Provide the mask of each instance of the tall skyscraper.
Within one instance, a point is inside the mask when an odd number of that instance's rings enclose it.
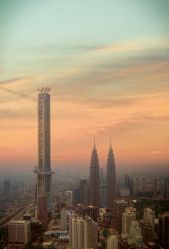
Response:
[[[46,218],[46,210],[48,214],[48,216],[51,212],[51,192],[52,174],[51,169],[50,148],[50,95],[49,93],[50,89],[48,88],[42,88],[39,93],[38,96],[38,167],[35,171],[37,174],[37,218],[43,222],[45,222]]]
[[[116,198],[116,175],[115,164],[115,160],[111,143],[110,142],[110,146],[108,154],[107,163],[107,190],[106,207],[108,208],[112,208],[113,206],[113,200],[117,199]]]
[[[100,207],[100,182],[99,165],[99,160],[96,147],[94,141],[94,146],[92,152],[90,164],[90,184],[89,189],[90,205],[97,207]]]
[[[106,200],[107,188],[105,181],[104,172],[102,167],[100,170],[100,206],[103,208],[105,208],[106,204]]]

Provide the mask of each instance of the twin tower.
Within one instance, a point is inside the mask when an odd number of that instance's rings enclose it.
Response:
[[[94,146],[92,151],[90,165],[90,173],[89,192],[89,199],[90,205],[92,205],[96,207],[100,207],[100,176],[99,159],[95,143],[94,141]],[[110,146],[108,154],[107,163],[106,185],[107,190],[106,193],[106,208],[111,209],[113,205],[113,200],[117,199],[116,198],[116,191],[117,193],[116,186],[116,179],[115,160],[114,155],[111,143],[110,142]]]

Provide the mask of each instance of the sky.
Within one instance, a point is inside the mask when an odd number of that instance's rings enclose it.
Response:
[[[169,159],[168,155],[169,147],[169,12],[169,0],[164,0],[75,0],[0,0],[0,142],[0,173],[8,171],[14,172],[31,171],[37,163],[37,96],[39,87],[51,87],[51,156],[53,169],[62,168],[69,168],[88,169],[93,145],[93,138],[95,137],[101,167],[105,167],[111,137],[112,144],[116,160],[117,170],[149,170],[153,172],[161,170],[168,170]]]

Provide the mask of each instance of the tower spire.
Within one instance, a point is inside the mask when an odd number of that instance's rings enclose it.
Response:
[[[94,144],[93,149],[97,150],[96,149],[95,138],[95,137],[94,135]]]
[[[116,177],[115,160],[113,151],[112,147],[111,138],[110,136],[110,146],[107,159],[107,197],[106,204],[107,208],[112,208],[113,202],[116,198]]]
[[[95,143],[95,136],[94,138],[94,146],[91,154],[90,167],[90,174],[89,189],[89,193],[90,205],[92,205],[99,208],[100,206],[100,179],[99,164],[99,160]]]
[[[109,151],[113,151],[112,145],[111,136],[110,137],[110,144]]]

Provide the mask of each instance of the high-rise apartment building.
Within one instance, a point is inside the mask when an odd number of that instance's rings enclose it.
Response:
[[[118,249],[118,236],[116,235],[112,235],[108,237],[107,242],[107,249]]]
[[[88,248],[98,249],[98,232],[97,223],[96,223],[89,217],[85,217],[84,220],[84,249],[90,249]]]
[[[35,171],[37,175],[37,199],[36,197],[37,203],[37,218],[42,222],[46,222],[46,211],[48,214],[48,216],[51,212],[51,200],[52,202],[51,190],[52,174],[51,169],[50,148],[50,97],[49,90],[51,89],[46,88],[42,88],[39,93],[38,96],[38,166],[35,170]]]
[[[99,160],[96,147],[94,142],[94,146],[92,152],[90,164],[90,176],[89,193],[89,204],[96,207],[100,207],[100,182],[99,165]]]
[[[132,207],[128,207],[127,209],[126,207],[124,214],[123,212],[122,221],[122,238],[129,238],[130,234],[130,230],[131,222],[134,220],[136,220],[136,209]]]
[[[64,207],[63,209],[62,207],[61,214],[61,229],[63,230],[67,230],[68,228],[68,210]]]
[[[11,220],[8,224],[8,240],[10,244],[15,245],[21,246],[22,245],[26,245],[29,240],[30,242],[30,223],[29,221],[21,220]]]
[[[116,177],[115,164],[115,160],[112,147],[110,143],[109,153],[108,151],[107,166],[107,181],[106,179],[107,185],[107,190],[106,207],[108,208],[112,208],[113,206],[113,200],[117,199],[116,198]]]
[[[70,248],[77,249],[81,248],[82,249],[84,248],[84,222],[83,218],[79,217],[72,218],[70,226],[71,226],[71,230],[70,228],[71,233],[70,235],[71,241]]]
[[[144,242],[147,243],[145,242],[150,242],[154,240],[155,228],[155,212],[150,208],[145,208],[144,211],[144,215],[143,220],[141,224],[142,233]]]
[[[71,220],[70,228],[71,226],[70,233],[70,248],[77,249],[87,249],[91,248],[94,249],[98,249],[98,244],[97,227],[97,223],[96,223],[89,217],[85,217],[84,219],[81,217],[73,217]]]
[[[138,222],[139,221],[133,220],[132,219],[130,226],[129,234],[128,243],[131,244],[137,244],[137,243],[142,241],[141,228]]]
[[[153,226],[154,226],[155,222],[155,211],[154,211],[150,208],[145,208],[144,211],[144,222],[149,224]]]

